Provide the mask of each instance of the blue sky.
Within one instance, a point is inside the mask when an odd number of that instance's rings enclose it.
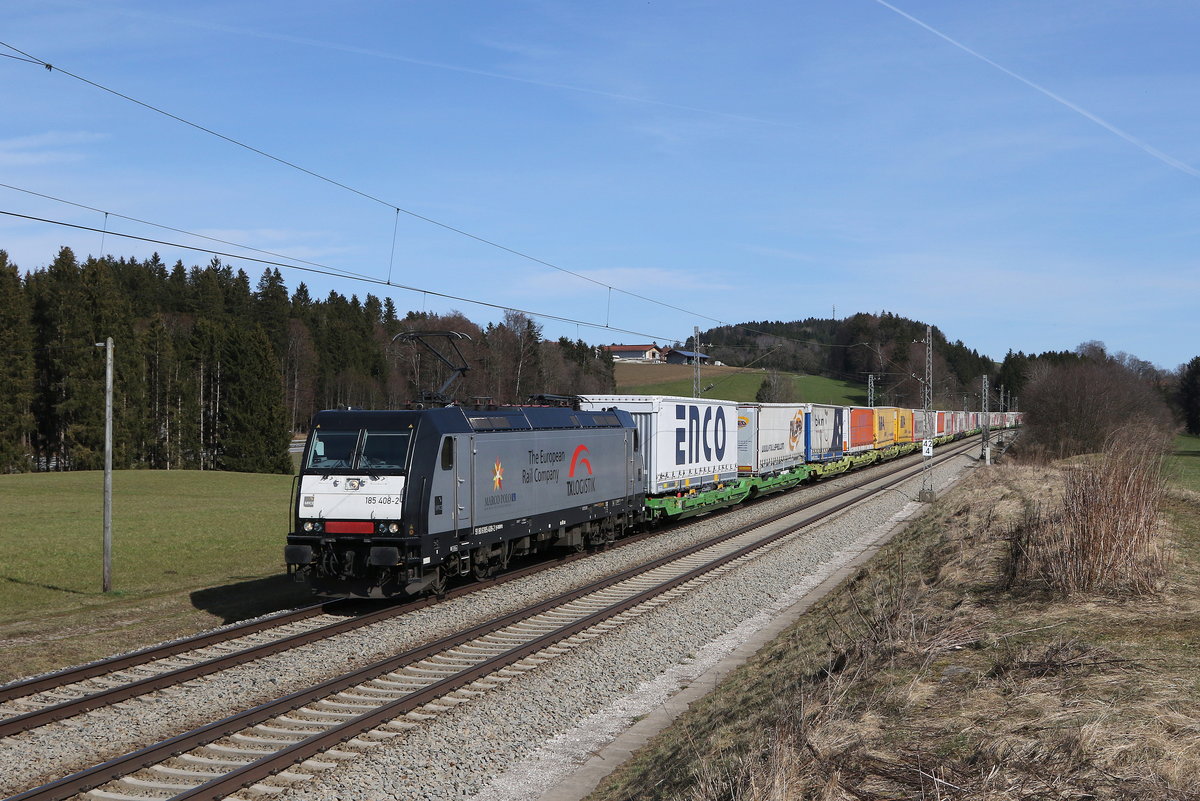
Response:
[[[887,311],[928,322],[990,356],[1071,348],[1091,339],[1171,369],[1200,352],[1200,16],[1194,2],[861,0],[770,2],[191,2],[9,0],[0,14],[0,40],[58,69],[0,58],[0,184],[0,211],[109,230],[108,236],[0,214],[0,246],[24,269],[45,266],[64,244],[81,256],[105,253],[205,265],[211,254],[119,238],[116,232],[240,253],[247,251],[124,219],[134,218],[305,261],[429,292],[282,270],[290,288],[392,296],[399,310],[460,311],[480,324],[503,314],[468,299],[581,322],[539,318],[545,333],[598,343],[683,340],[695,326]],[[351,187],[351,192],[86,84],[64,70]],[[225,258],[257,280],[262,264]]]

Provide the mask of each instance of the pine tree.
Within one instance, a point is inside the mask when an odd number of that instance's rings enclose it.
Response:
[[[241,472],[291,473],[291,463],[288,451],[290,438],[275,359],[269,340],[259,325],[247,331],[240,331],[224,340],[223,406],[225,410],[219,426],[219,443],[217,464],[220,469]]]
[[[91,310],[80,268],[71,249],[64,247],[46,270],[30,275],[27,281],[33,302],[35,337],[41,346],[35,354],[39,386],[34,402],[34,411],[37,422],[37,456],[50,470],[98,469],[102,462],[104,391],[104,359],[97,357]]]
[[[225,425],[225,415],[229,412],[224,402],[227,396],[228,370],[225,359],[227,351],[225,339],[238,336],[219,321],[203,318],[198,320],[192,331],[189,357],[193,364],[195,409],[197,414],[195,433],[200,469],[216,469],[221,446],[221,434]]]
[[[16,265],[9,263],[7,252],[0,250],[0,349],[5,355],[0,365],[0,384],[4,389],[0,394],[0,473],[28,471],[32,466],[32,438],[34,430],[34,419],[32,411],[34,392],[33,330],[31,320],[31,308]]]
[[[174,342],[162,315],[156,315],[143,335],[141,351],[144,355],[144,376],[142,384],[145,389],[145,413],[140,431],[139,454],[141,460],[146,466],[157,469],[177,469],[182,466],[178,379],[179,375]]]
[[[1180,399],[1186,428],[1189,434],[1200,435],[1200,356],[1196,356],[1180,371]]]
[[[277,360],[281,362],[285,351],[288,335],[288,323],[291,306],[285,284],[279,269],[265,269],[259,280],[254,297],[254,313],[257,320],[263,327],[273,347]]]
[[[143,454],[135,450],[134,443],[142,438],[138,430],[146,423],[146,393],[144,381],[144,360],[141,350],[142,339],[137,333],[133,324],[134,316],[130,294],[120,281],[120,271],[112,259],[89,259],[82,267],[80,277],[86,304],[78,313],[85,314],[92,342],[99,343],[110,337],[114,338],[113,425],[113,466],[123,470],[144,463]],[[87,444],[89,453],[93,450],[102,455],[104,444],[104,360],[102,356],[96,360],[95,388],[85,390],[89,396],[94,392],[100,399],[96,406],[87,410]],[[148,297],[158,295],[154,287],[142,293]]]

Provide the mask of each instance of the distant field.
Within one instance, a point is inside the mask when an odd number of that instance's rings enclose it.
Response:
[[[688,397],[692,396],[694,383],[692,367],[684,365],[628,364],[617,363],[615,369],[617,391],[638,394],[674,395]],[[701,371],[701,387],[714,386],[702,393],[703,397],[739,401],[753,401],[767,373],[759,370],[727,367],[702,366]],[[797,401],[851,405],[866,405],[866,386],[817,376],[791,376]]]
[[[0,541],[0,679],[67,664],[301,602],[309,596],[284,576],[282,550],[288,525],[291,476],[188,471],[115,471],[113,478],[113,594],[102,594],[102,472],[0,475],[0,499],[6,515],[6,533]]]

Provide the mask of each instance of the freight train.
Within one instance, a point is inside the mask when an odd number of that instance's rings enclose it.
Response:
[[[506,568],[512,558],[548,551],[601,547],[635,530],[700,514],[848,470],[961,438],[984,428],[1015,428],[1021,419],[1018,413],[930,412],[894,407],[867,408],[805,403],[771,404],[661,396],[590,395],[569,399],[564,405],[464,406],[387,411],[331,410],[315,414],[295,482],[291,531],[284,550],[288,570],[321,594],[377,598],[442,593],[454,577],[486,578]]]

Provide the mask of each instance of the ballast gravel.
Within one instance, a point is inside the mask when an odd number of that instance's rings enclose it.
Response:
[[[415,729],[272,797],[283,799],[444,799],[480,794],[489,798],[531,798],[533,788],[548,786],[565,772],[546,770],[546,764],[563,764],[564,743],[580,737],[573,759],[581,762],[595,745],[597,731],[617,732],[750,634],[751,623],[817,577],[837,569],[836,557],[869,532],[877,532],[905,509],[921,484],[918,477],[866,504],[850,510],[674,602],[648,612],[633,621]],[[0,794],[7,796],[312,685],[333,676],[665,554],[728,529],[766,517],[795,502],[796,492],[702,518],[633,547],[611,550],[516,581],[419,610],[379,624],[0,740]],[[959,456],[934,471],[936,487],[944,488],[972,462]],[[840,477],[799,491],[807,498],[825,495],[852,479]],[[537,750],[557,737],[553,759],[534,759]],[[583,721],[592,719],[591,734],[572,733]],[[728,635],[741,626],[745,636]]]

